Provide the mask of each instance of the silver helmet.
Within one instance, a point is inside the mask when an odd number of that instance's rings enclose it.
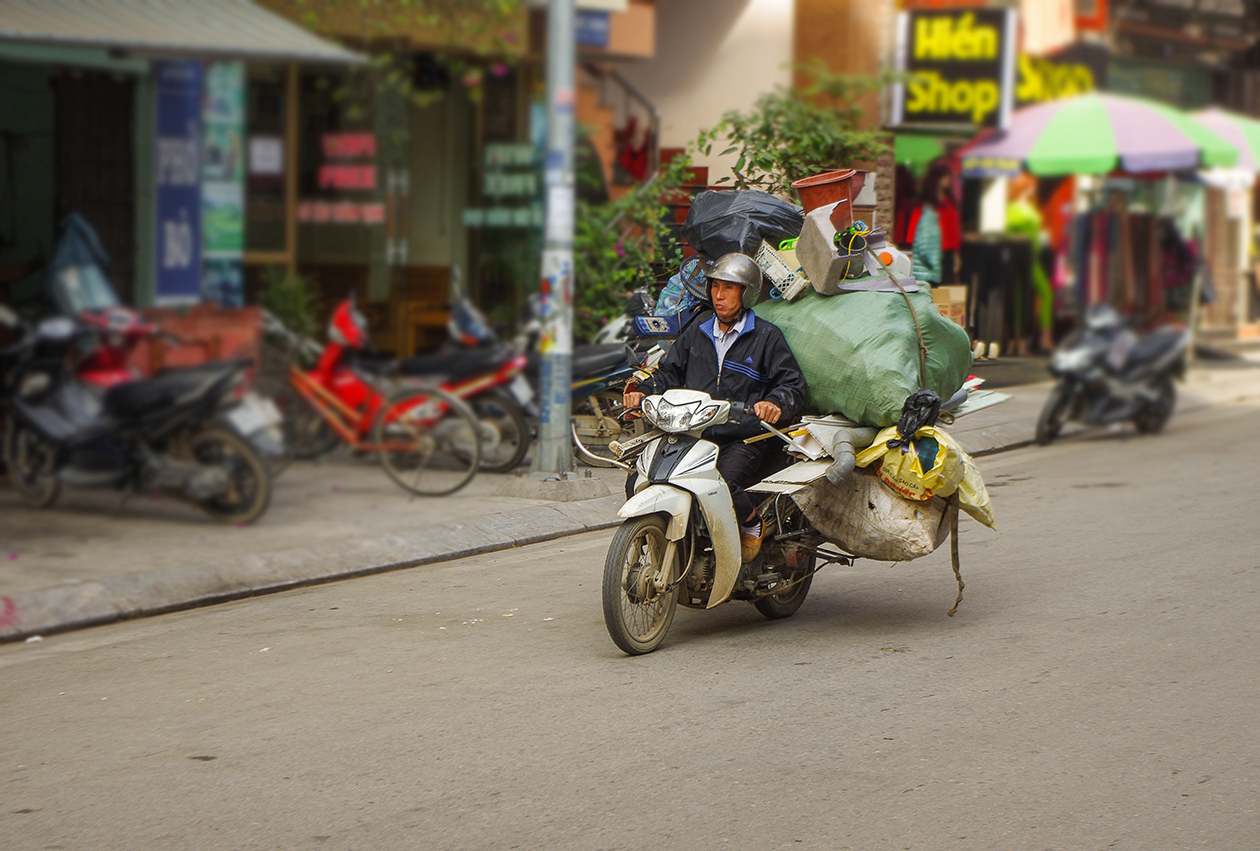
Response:
[[[733,252],[722,256],[713,265],[707,276],[710,281],[718,279],[743,285],[742,302],[744,308],[752,308],[760,298],[762,290],[762,271],[753,259],[743,253]]]

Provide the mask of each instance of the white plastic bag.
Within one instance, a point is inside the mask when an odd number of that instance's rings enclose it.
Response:
[[[791,496],[810,522],[823,536],[855,556],[881,561],[908,561],[930,554],[947,539],[950,529],[948,505],[945,499],[936,497],[921,501],[910,501],[900,497],[870,470],[857,469],[838,486],[824,478]]]

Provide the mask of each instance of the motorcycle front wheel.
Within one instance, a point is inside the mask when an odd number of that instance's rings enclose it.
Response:
[[[606,627],[615,645],[628,655],[642,655],[656,650],[665,638],[675,615],[679,591],[676,582],[677,549],[670,565],[663,564],[667,546],[665,518],[656,515],[625,520],[612,540],[607,554],[602,585],[602,601]],[[660,580],[667,585],[663,591],[656,587]]]
[[[60,484],[55,472],[55,449],[31,429],[10,417],[5,432],[4,456],[10,478],[25,503],[36,508],[48,508],[57,500],[60,492]]]
[[[247,525],[256,521],[268,509],[271,493],[271,478],[266,465],[254,449],[245,441],[232,432],[216,427],[199,432],[190,439],[188,445],[195,460],[202,465],[221,467],[227,473],[228,481],[227,493],[199,503],[200,507],[214,518],[222,522]]]
[[[1058,435],[1066,421],[1072,405],[1072,394],[1070,390],[1064,383],[1060,382],[1053,388],[1043,408],[1037,423],[1035,435],[1037,444],[1044,446],[1050,445]]]
[[[290,384],[286,384],[271,397],[283,416],[283,430],[288,458],[304,461],[317,460],[335,450],[342,442],[340,437],[317,410]]]

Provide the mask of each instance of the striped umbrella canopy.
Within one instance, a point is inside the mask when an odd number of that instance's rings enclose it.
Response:
[[[1260,121],[1235,113],[1213,107],[1191,114],[1195,120],[1233,145],[1239,153],[1236,169],[1254,173],[1260,171]]]
[[[1024,108],[1013,113],[1009,128],[979,139],[963,151],[963,172],[969,175],[1002,175],[1026,171],[1037,176],[1077,174],[1103,174],[1118,170],[1135,173],[1168,171],[1235,165],[1239,156],[1235,146],[1184,112],[1156,101],[1107,93],[1092,93]]]

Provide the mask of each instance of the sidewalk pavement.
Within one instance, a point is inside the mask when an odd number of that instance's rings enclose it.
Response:
[[[67,489],[55,508],[43,512],[25,507],[9,485],[0,485],[0,641],[15,640],[298,587],[503,550],[617,525],[624,476],[619,470],[590,470],[608,486],[609,495],[579,502],[552,502],[495,495],[507,477],[483,474],[454,496],[412,499],[390,481],[376,463],[339,453],[320,464],[295,464],[276,480],[269,512],[253,527],[222,527],[181,502],[138,497],[121,504],[118,494]],[[950,429],[966,451],[978,457],[1033,444],[1036,419],[1051,385],[1042,361],[1008,359],[977,363],[973,371],[1012,397],[1006,402],[963,417]],[[1260,352],[1236,360],[1204,362],[1192,369],[1180,392],[1177,412],[1260,397]]]

